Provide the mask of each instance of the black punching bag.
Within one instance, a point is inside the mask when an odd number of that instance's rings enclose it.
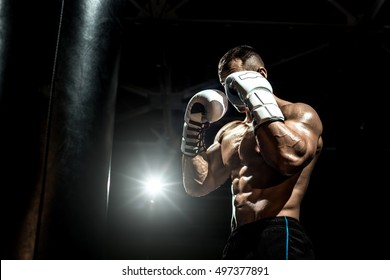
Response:
[[[102,1],[98,0],[40,1],[27,1],[25,6],[12,0],[2,0],[0,10],[0,30],[2,34],[0,52],[2,62],[0,83],[1,125],[2,136],[1,145],[1,161],[8,166],[1,172],[1,179],[9,183],[1,184],[2,194],[2,213],[7,231],[2,236],[2,259],[104,259],[104,252],[107,203],[109,193],[110,167],[121,42],[121,17],[123,5],[123,0]]]

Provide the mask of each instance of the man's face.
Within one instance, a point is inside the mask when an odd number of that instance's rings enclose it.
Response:
[[[225,69],[221,69],[219,72],[219,79],[222,86],[225,86],[225,81],[226,77],[232,73],[245,70],[243,67],[243,63],[242,60],[237,58],[232,60]]]

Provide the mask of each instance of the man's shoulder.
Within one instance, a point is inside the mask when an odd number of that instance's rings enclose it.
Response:
[[[246,121],[238,120],[234,120],[227,123],[221,127],[220,132],[227,132],[234,129],[239,129],[246,128],[249,126],[244,122]]]
[[[315,109],[310,105],[306,103],[300,102],[297,102],[293,103],[287,103],[281,106],[280,107],[283,114],[289,116],[289,115],[296,116],[301,116],[305,114],[317,115],[317,113]]]
[[[243,133],[248,129],[248,125],[243,121],[239,120],[234,120],[227,123],[221,127],[216,135],[216,140],[222,140],[223,137],[227,135],[232,133],[234,130],[235,132],[234,133],[238,135],[237,136],[240,134],[240,130],[242,134]]]

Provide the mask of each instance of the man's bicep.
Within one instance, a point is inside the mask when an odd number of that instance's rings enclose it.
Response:
[[[230,174],[230,172],[223,160],[222,152],[220,143],[216,141],[208,148],[207,152],[207,156],[209,163],[209,177],[208,179],[213,181],[213,186],[218,187],[225,183],[228,178],[229,178]]]

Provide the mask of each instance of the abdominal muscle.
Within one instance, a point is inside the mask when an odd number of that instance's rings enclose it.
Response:
[[[288,216],[293,217],[299,220],[299,212],[300,198],[299,191],[293,189],[296,181],[294,177],[289,178],[277,185],[265,188],[253,187],[253,183],[255,187],[256,175],[243,175],[232,180],[233,204],[233,228],[256,221],[263,218],[275,216]],[[244,165],[243,170],[248,169]]]

